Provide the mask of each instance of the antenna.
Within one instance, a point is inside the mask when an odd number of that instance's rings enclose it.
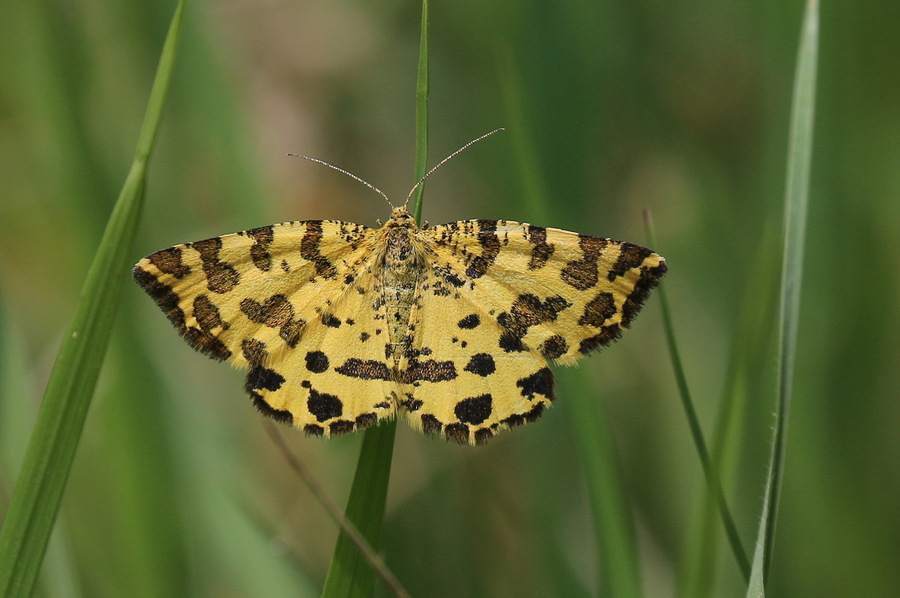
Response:
[[[476,143],[498,132],[506,130],[501,127],[484,134],[477,138],[470,141],[449,155],[428,171],[411,189],[403,205],[404,209],[408,204],[414,192],[436,171],[450,160]],[[329,163],[323,160],[301,154],[287,153],[288,156],[301,158],[330,168],[339,172],[361,183],[367,187],[381,195],[390,206],[395,209],[388,196],[378,188],[356,175],[344,169]]]
[[[415,190],[422,185],[426,179],[432,175],[437,170],[446,163],[453,158],[476,143],[500,131],[505,131],[505,128],[501,127],[482,135],[479,137],[470,141],[439,162],[439,163],[428,171],[411,189],[404,204],[404,208],[408,204]]]
[[[288,153],[287,155],[293,157],[298,157],[315,163],[320,164],[342,173],[347,176],[361,183],[381,195],[394,210],[394,207],[387,195],[375,186],[356,175],[344,169],[331,164],[322,160],[304,155],[292,153]]]

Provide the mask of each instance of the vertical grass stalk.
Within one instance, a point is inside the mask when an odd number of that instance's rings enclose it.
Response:
[[[748,596],[763,596],[770,569],[786,451],[786,439],[793,383],[803,265],[805,234],[808,206],[809,178],[812,150],[818,46],[818,0],[807,0],[799,46],[794,85],[790,129],[784,213],[783,255],[778,338],[779,359],[778,364],[777,414],[765,500],[759,528]]]
[[[384,513],[397,422],[394,420],[366,430],[345,514],[347,519],[357,527],[369,544],[377,550]],[[375,579],[375,573],[349,535],[342,532],[338,539],[322,593],[323,598],[362,598],[370,595]],[[427,36],[428,14],[427,1],[423,1],[416,101],[416,156],[414,181],[418,181],[424,176],[427,162],[427,125],[428,63]],[[417,222],[421,222],[422,198],[424,187],[423,182],[414,193],[412,212]]]
[[[427,0],[423,0],[420,40],[420,49],[418,65],[416,97],[415,164],[414,177],[415,182],[422,180],[426,173],[427,163],[428,133],[428,106],[429,84],[428,39],[428,7]],[[424,180],[417,188],[413,196],[413,206],[412,213],[417,223],[421,223],[422,202],[425,184]]]

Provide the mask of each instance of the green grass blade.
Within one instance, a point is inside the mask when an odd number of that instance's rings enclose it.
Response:
[[[418,182],[425,176],[427,167],[428,129],[429,62],[428,57],[428,7],[427,0],[423,0],[420,39],[420,49],[418,65],[416,100],[416,124],[414,181]],[[422,202],[424,191],[425,181],[416,188],[413,198],[413,208],[412,213],[417,223],[421,223]]]
[[[346,519],[353,523],[362,535],[374,549],[378,550],[391,466],[396,426],[396,420],[366,430],[345,513]],[[375,581],[375,573],[351,537],[342,531],[338,538],[322,594],[323,598],[348,597],[366,597],[370,595]]]
[[[42,562],[107,347],[122,283],[127,277],[132,256],[131,252],[142,206],[148,162],[157,132],[172,71],[184,4],[179,2],[164,46],[132,165],[109,221],[82,290],[82,297],[49,379],[44,397],[0,535],[0,595],[8,598],[30,596]]]
[[[597,546],[597,567],[600,572],[598,595],[637,598],[642,592],[633,521],[626,501],[613,439],[599,397],[588,381],[585,366],[559,376],[560,396],[565,396],[571,415],[571,423],[588,492]],[[528,124],[523,87],[514,55],[501,46],[496,50],[501,67],[498,71],[510,132],[515,150],[516,169],[522,190],[521,196],[535,222],[550,220],[545,180],[536,145]]]
[[[498,45],[495,51],[497,67],[497,78],[500,84],[515,160],[515,173],[519,180],[522,191],[522,201],[534,222],[546,222],[550,220],[547,207],[547,189],[538,152],[526,114],[525,101],[519,66],[515,60],[510,49],[503,45]]]
[[[0,297],[0,470],[13,480],[19,471],[29,440],[29,432],[33,428],[37,413],[37,405],[32,401],[24,399],[35,396],[28,377],[26,338],[4,301]],[[49,596],[69,596],[76,597],[80,595],[73,554],[68,543],[69,538],[65,526],[65,518],[61,517],[48,544],[42,569],[37,582],[37,591]],[[6,501],[8,495],[4,492],[0,500]]]
[[[350,537],[353,543],[362,553],[367,563],[398,598],[408,598],[409,595],[394,575],[386,566],[381,556],[377,554],[362,534],[340,509],[337,504],[318,481],[310,469],[300,460],[294,457],[281,437],[275,425],[267,421],[264,426],[270,438],[282,454],[289,465],[302,480],[319,502],[340,527],[343,533]]]
[[[383,519],[397,423],[395,419],[366,431],[345,514],[346,518],[353,523],[372,547],[378,549],[381,526]],[[351,537],[343,531],[339,536],[331,562],[322,594],[323,598],[367,597],[371,593],[375,578],[375,573]],[[429,84],[427,37],[428,15],[427,1],[423,1],[416,101],[416,143],[415,182],[419,181],[426,173],[428,124],[427,101]],[[422,199],[424,188],[423,182],[414,193],[413,213],[417,222],[421,222]]]
[[[769,225],[761,237],[758,253],[751,270],[740,310],[740,317],[715,427],[715,435],[711,445],[711,465],[719,480],[721,488],[728,487],[728,480],[734,478],[738,452],[747,423],[751,400],[760,384],[758,380],[760,368],[768,369],[770,356],[768,349],[772,342],[773,323],[777,308],[777,283],[780,273],[779,229]],[[717,522],[722,516],[712,486],[708,486],[690,555],[685,590],[679,595],[692,596],[713,596],[719,528]],[[749,583],[750,563],[742,547],[736,530],[730,531],[726,527],[726,534],[745,583]],[[736,546],[740,546],[744,556],[739,555]]]
[[[784,249],[782,271],[778,341],[779,361],[778,366],[777,415],[766,493],[766,500],[760,522],[748,596],[763,596],[770,569],[786,449],[786,439],[791,400],[799,314],[800,295],[803,272],[804,245],[808,205],[809,177],[812,150],[818,45],[818,0],[807,0],[800,42],[794,84],[788,155],[784,224]]]
[[[561,379],[563,393],[570,404],[573,425],[592,510],[601,572],[601,587],[599,595],[629,598],[639,598],[642,594],[634,531],[634,526],[623,491],[619,465],[609,425],[596,392],[591,392],[586,370],[582,368]],[[573,377],[581,378],[581,384],[572,384],[565,382]]]
[[[745,580],[749,581],[750,567],[749,560],[742,544],[733,518],[723,491],[718,468],[711,458],[710,454],[691,395],[682,363],[674,329],[674,323],[668,301],[665,283],[660,283],[658,290],[662,311],[667,342],[679,393],[695,446],[707,484],[709,495],[718,510],[728,539],[737,563]],[[655,231],[650,213],[645,211],[645,223],[650,247],[657,247]],[[711,573],[710,568],[703,568],[707,575]]]

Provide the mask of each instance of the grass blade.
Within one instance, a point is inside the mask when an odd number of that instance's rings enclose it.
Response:
[[[155,140],[172,72],[183,10],[183,3],[178,3],[163,50],[131,168],[109,220],[82,290],[82,297],[49,379],[44,397],[0,535],[0,595],[7,597],[25,597],[30,595],[42,562],[107,347],[122,284],[129,270],[132,246],[142,207],[148,162]]]
[[[783,254],[778,341],[779,360],[778,367],[777,416],[764,505],[758,535],[748,596],[763,596],[770,569],[786,450],[786,438],[792,391],[799,315],[799,304],[802,279],[805,235],[808,206],[809,178],[812,149],[818,44],[818,0],[807,0],[800,41],[794,85],[789,142],[785,202]]]
[[[737,563],[745,580],[749,582],[750,564],[743,546],[724,494],[718,469],[711,457],[690,392],[680,355],[674,329],[674,324],[666,292],[665,283],[661,283],[658,288],[668,346],[676,381],[695,447],[699,457],[710,497],[717,507],[728,539]],[[655,232],[650,212],[645,211],[644,216],[650,246],[657,247]]]
[[[629,598],[638,598],[642,592],[633,521],[625,497],[613,439],[599,399],[587,377],[585,366],[559,376],[560,396],[565,396],[571,411],[571,423],[587,488],[594,526],[594,537],[597,544],[597,567],[601,574],[597,594]],[[515,150],[516,169],[522,190],[521,195],[534,222],[549,220],[546,186],[542,171],[544,165],[539,158],[533,137],[529,132],[520,72],[513,53],[501,46],[496,51],[501,66],[498,70],[510,132]]]
[[[391,466],[396,425],[396,420],[366,429],[344,517],[355,526],[373,549],[378,550]],[[342,531],[338,538],[328,572],[322,594],[322,598],[349,597],[365,597],[370,595],[375,579],[375,573],[350,535]]]
[[[366,430],[345,513],[346,519],[354,525],[373,548],[378,549],[386,499],[396,427],[396,420]],[[370,596],[375,579],[375,573],[350,535],[342,531],[338,538],[322,594],[322,598],[349,597],[365,597]]]
[[[635,598],[642,596],[641,585],[634,532],[634,526],[623,491],[619,465],[609,424],[595,392],[591,392],[586,370],[580,368],[560,380],[565,397],[569,401],[576,440],[593,516],[601,575],[599,595]],[[581,377],[581,384],[572,384],[565,382],[573,377]]]
[[[354,544],[362,553],[367,563],[398,598],[408,598],[409,595],[394,575],[386,566],[381,556],[377,554],[362,534],[339,508],[337,504],[319,483],[309,468],[300,460],[294,457],[284,442],[277,429],[271,422],[266,421],[264,425],[270,438],[282,454],[289,465],[302,480],[320,503],[340,527],[342,531],[351,538]]]
[[[357,527],[369,544],[377,550],[385,506],[397,421],[393,420],[365,431],[363,443],[345,514],[346,518]],[[343,531],[339,536],[331,562],[322,594],[323,598],[365,597],[370,595],[375,579],[375,573],[351,537]],[[427,163],[427,135],[428,58],[427,41],[428,9],[427,0],[423,4],[416,102],[416,148],[415,181],[419,181],[425,174]],[[417,222],[421,222],[422,199],[424,188],[424,182],[418,186],[414,195],[412,212]]]
[[[429,64],[428,57],[428,7],[427,0],[423,0],[422,13],[416,97],[416,128],[414,181],[418,182],[425,176],[427,165],[428,127]],[[415,191],[413,198],[413,208],[412,213],[417,223],[421,223],[422,201],[425,183],[423,180]]]
[[[751,397],[758,393],[760,369],[768,370],[771,357],[769,353],[777,308],[777,281],[780,276],[780,230],[775,226],[768,226],[761,238],[758,253],[750,273],[739,312],[740,316],[715,426],[715,434],[711,444],[711,468],[718,477],[721,491],[734,477],[738,459],[737,455],[747,423]],[[715,570],[719,528],[717,522],[721,517],[721,511],[717,506],[717,495],[709,485],[704,499],[693,545],[683,596],[714,596]],[[726,526],[726,536],[731,544],[735,559],[746,584],[749,580],[751,566],[745,551],[741,557],[735,546],[743,548],[736,530],[730,531]]]

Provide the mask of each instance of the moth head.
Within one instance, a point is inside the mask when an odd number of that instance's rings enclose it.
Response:
[[[405,204],[398,207],[392,207],[391,219],[385,226],[411,228],[419,228],[413,216],[409,213]]]

